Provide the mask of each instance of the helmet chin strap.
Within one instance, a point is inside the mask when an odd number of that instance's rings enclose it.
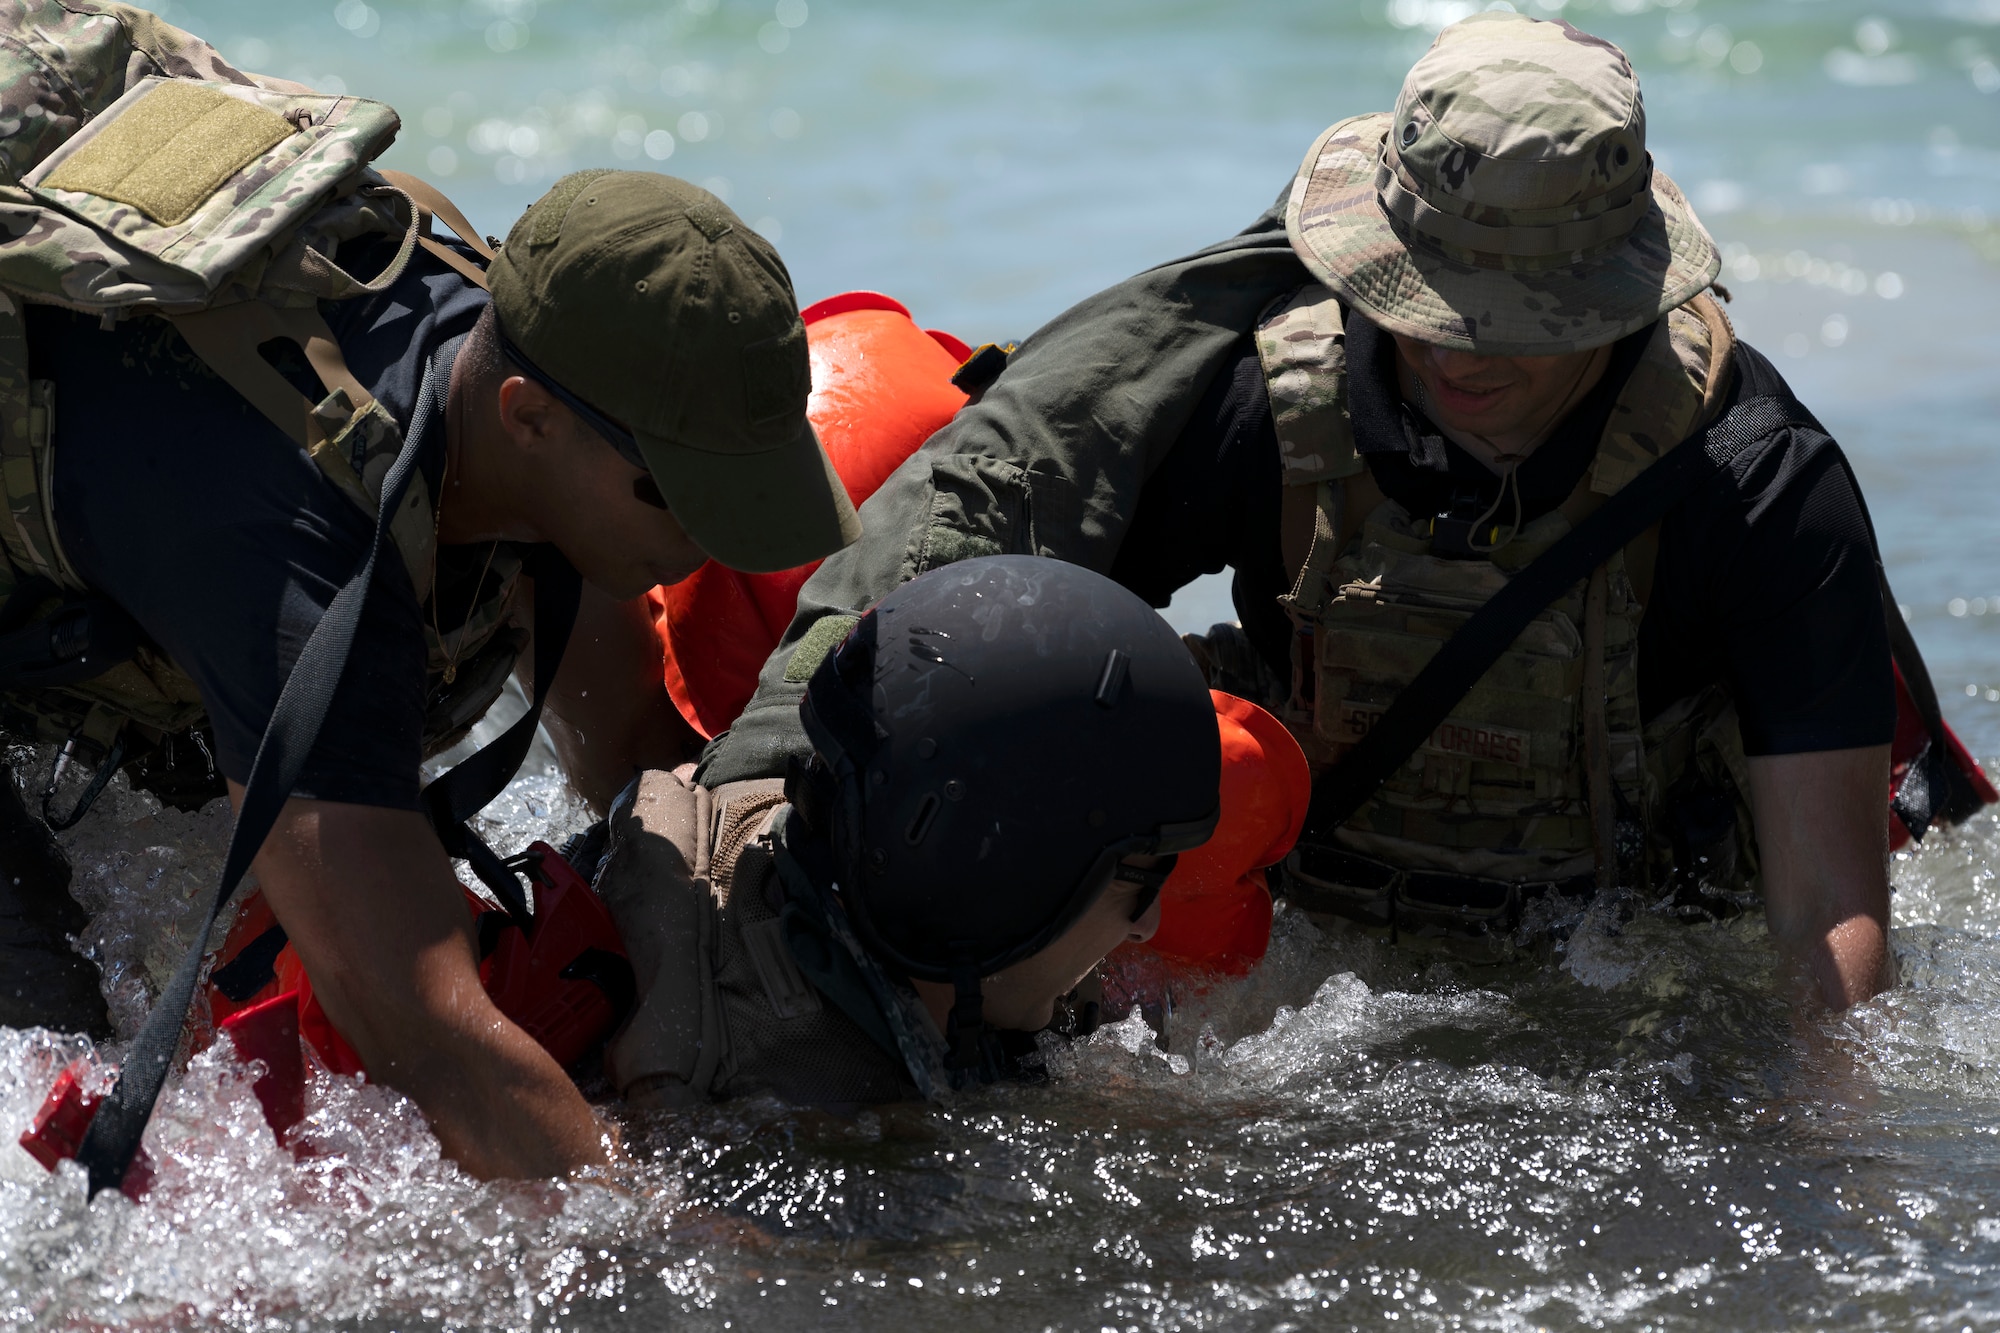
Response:
[[[968,953],[960,953],[954,960],[952,971],[955,999],[948,1018],[946,1039],[949,1050],[945,1067],[953,1073],[955,1082],[961,1085],[974,1079],[983,1084],[994,1082],[1000,1074],[991,1049],[992,1036],[983,1019],[983,999],[980,976]]]

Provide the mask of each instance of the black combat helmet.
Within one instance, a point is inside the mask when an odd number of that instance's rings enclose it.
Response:
[[[928,572],[884,597],[812,676],[801,713],[818,756],[842,900],[865,947],[910,977],[956,985],[952,1025],[958,1066],[979,1026],[979,979],[1042,950],[1079,919],[1109,884],[1119,859],[1140,854],[1170,855],[1205,842],[1219,813],[1220,748],[1214,710],[1202,675],[1172,629],[1137,596],[1100,574],[1063,562],[1025,555],[971,559]]]

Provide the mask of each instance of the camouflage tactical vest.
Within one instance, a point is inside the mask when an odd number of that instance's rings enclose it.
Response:
[[[1510,920],[1533,892],[1655,878],[1671,870],[1678,850],[1662,805],[1695,777],[1723,783],[1740,805],[1742,762],[1733,713],[1720,693],[1673,709],[1642,729],[1635,652],[1658,540],[1649,531],[1540,613],[1403,767],[1322,848],[1303,847],[1289,862],[1293,890],[1309,905],[1374,919],[1455,927]],[[1611,412],[1594,460],[1573,494],[1557,508],[1510,534],[1503,514],[1472,534],[1443,532],[1444,521],[1413,515],[1381,494],[1356,449],[1347,412],[1343,309],[1331,292],[1315,283],[1273,306],[1257,329],[1287,487],[1286,557],[1297,578],[1284,603],[1298,628],[1290,694],[1280,707],[1316,765],[1332,764],[1360,739],[1438,650],[1508,579],[1715,414],[1728,387],[1734,338],[1720,308],[1706,294],[1662,318]],[[1727,858],[1732,882],[1754,869],[1754,852]],[[1706,846],[1698,854],[1719,868],[1720,849]],[[1747,809],[1732,830],[1748,833]]]
[[[387,105],[239,72],[204,42],[142,10],[108,0],[0,0],[0,277],[0,603],[31,582],[42,615],[86,588],[64,553],[50,503],[57,386],[30,378],[22,305],[39,302],[97,314],[106,322],[138,316],[168,318],[207,365],[309,452],[335,486],[373,520],[385,475],[403,445],[399,426],[348,372],[316,303],[376,293],[396,280],[419,245],[483,285],[479,270],[427,233],[436,215],[487,256],[491,250],[429,185],[367,164],[393,140],[400,121]],[[0,709],[8,729],[51,741],[82,741],[102,754],[131,725],[151,741],[198,726],[205,714],[192,681],[161,653],[143,644],[133,658],[82,684],[7,694]],[[459,737],[497,696],[527,635],[511,624],[519,558],[502,549],[463,625],[445,639],[427,630],[433,674],[424,740],[429,754]],[[419,473],[390,529],[421,603],[430,598],[435,556],[433,502]],[[255,351],[273,337],[296,342],[329,393],[317,404],[304,398]],[[396,257],[383,273],[357,278],[332,260],[340,243],[372,233],[397,240]]]
[[[613,814],[610,849],[595,888],[613,916],[633,963],[639,998],[632,1015],[606,1048],[606,1070],[625,1097],[643,1105],[677,1105],[767,1091],[798,1105],[853,1106],[908,1099],[917,1094],[903,1065],[820,993],[802,973],[781,928],[779,875],[772,829],[786,809],[782,780],[745,781],[710,790],[688,784],[672,772],[645,773],[631,807]]]

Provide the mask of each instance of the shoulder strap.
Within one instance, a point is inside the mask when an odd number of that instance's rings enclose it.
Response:
[[[1331,291],[1319,283],[1309,283],[1266,307],[1255,328],[1255,343],[1270,402],[1274,432],[1278,440],[1284,484],[1312,486],[1326,479],[1356,475],[1365,466],[1357,452],[1347,409],[1344,309]]]
[[[1352,817],[1380,785],[1406,761],[1539,613],[1754,443],[1782,426],[1816,430],[1809,415],[1791,397],[1763,396],[1743,401],[1695,439],[1669,451],[1506,583],[1443,645],[1364,737],[1315,784],[1306,827],[1325,833]]]
[[[489,265],[497,253],[452,201],[430,183],[406,173],[384,169],[379,172],[388,183],[404,192],[414,201],[419,214],[418,244],[481,289],[488,289],[488,279],[485,271],[430,235],[423,224],[433,217],[442,222]]]
[[[277,338],[292,341],[301,348],[315,373],[329,389],[345,390],[352,407],[360,408],[373,399],[346,366],[341,350],[316,306],[281,307],[254,300],[167,317],[194,351],[221,378],[304,449],[315,450],[328,440],[324,422],[314,412],[315,404],[262,357],[257,348]]]
[[[1722,409],[1735,379],[1735,337],[1726,316],[1712,296],[1705,292],[1660,318],[1636,365],[1632,367],[1605,422],[1599,444],[1586,475],[1589,493],[1606,496],[1616,493],[1667,452],[1708,425]]]
[[[90,1193],[121,1185],[161,1091],[178,1043],[213,927],[278,818],[317,739],[346,664],[386,539],[391,515],[416,469],[436,386],[437,367],[426,368],[412,430],[385,483],[384,496],[368,551],[358,570],[338,592],[308,640],[285,683],[254,758],[218,884],[202,924],[123,1062],[118,1082],[93,1119],[77,1156],[88,1170]]]
[[[394,423],[347,366],[342,351],[316,304],[282,307],[255,300],[168,317],[198,356],[228,384],[304,449],[333,483],[367,514],[379,507],[364,475],[375,470],[345,453],[345,441],[367,439],[349,432],[371,426],[394,428]],[[435,513],[428,483],[421,472],[411,478],[403,502],[390,517],[390,534],[422,603],[430,594],[435,552]],[[316,405],[266,361],[257,349],[273,339],[289,339],[302,350],[316,375],[328,389],[338,391],[326,404]],[[381,453],[388,457],[391,444],[384,440]]]

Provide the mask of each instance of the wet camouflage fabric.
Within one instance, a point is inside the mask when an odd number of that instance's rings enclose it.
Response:
[[[99,0],[0,0],[0,31],[10,39],[0,49],[0,183],[17,186],[27,172],[145,77],[160,76],[254,86],[285,93],[308,93],[304,86],[238,71],[206,43],[140,8]]]
[[[1393,114],[1398,133],[1389,146],[1404,175],[1422,183],[1426,203],[1455,216],[1499,226],[1560,222],[1590,216],[1643,181],[1646,172],[1645,119],[1639,84],[1622,50],[1563,21],[1537,20],[1491,11],[1446,28],[1406,77]]]
[[[1558,880],[1593,872],[1593,829],[1583,757],[1585,584],[1581,581],[1537,616],[1412,757],[1334,836],[1343,846],[1393,865],[1513,882]],[[1385,501],[1333,568],[1336,593],[1322,613],[1315,639],[1316,677],[1314,729],[1326,760],[1336,762],[1360,740],[1447,640],[1521,568],[1572,529],[1572,519],[1559,510],[1542,516],[1485,561],[1432,555],[1428,523]],[[1648,806],[1640,733],[1636,653],[1641,607],[1618,552],[1610,560],[1605,640],[1605,681],[1613,779],[1634,811]]]
[[[357,191],[330,208],[325,205],[395,135],[394,111],[359,99],[321,96],[299,86],[237,72],[205,43],[142,10],[98,0],[0,0],[0,141],[0,285],[9,300],[0,317],[0,540],[21,574],[42,574],[72,588],[80,584],[62,556],[41,483],[47,467],[47,402],[36,407],[17,303],[26,300],[122,314],[136,308],[191,309],[254,297],[262,287],[292,286],[278,299],[299,302],[351,293],[310,259],[365,229],[408,231],[390,196]],[[37,185],[163,84],[162,78],[205,80],[194,86],[242,99],[298,127],[276,146],[235,172],[185,219],[171,226],[157,223],[133,206],[78,191],[44,189]]]
[[[1613,495],[1659,457],[1696,432],[1714,413],[1727,386],[1734,347],[1733,333],[1723,310],[1706,292],[1663,318],[1611,413],[1590,475],[1594,493]]]
[[[1434,344],[1495,355],[1551,355],[1604,345],[1646,325],[1710,285],[1720,266],[1714,245],[1675,185],[1650,166],[1637,81],[1622,51],[1565,23],[1488,11],[1447,28],[1407,78],[1394,113],[1358,116],[1334,125],[1315,142],[1300,168],[1287,210],[1288,235],[1313,274],[1383,327]]]
[[[281,94],[235,85],[214,85],[306,126],[229,179],[185,220],[171,225],[155,222],[138,207],[80,191],[41,187],[40,183],[113,118],[105,115],[30,171],[21,185],[0,192],[0,287],[79,310],[123,309],[140,306],[188,310],[257,295],[267,279],[294,278],[283,285],[301,287],[311,271],[304,252],[313,238],[293,234],[392,139],[399,122],[387,107],[353,98]],[[138,108],[158,84],[144,80],[112,113]]]
[[[1274,428],[1279,444],[1283,480],[1286,485],[1308,484],[1356,473],[1364,467],[1355,447],[1345,399],[1345,359],[1343,313],[1336,298],[1320,283],[1309,284],[1266,314],[1256,329],[1256,346],[1268,387]]]
[[[189,311],[257,299],[283,306],[354,297],[394,279],[413,242],[414,208],[366,165],[396,134],[398,118],[387,106],[238,71],[203,41],[131,6],[95,0],[0,0],[0,207],[0,543],[7,555],[2,594],[33,573],[81,588],[63,556],[47,500],[52,385],[31,384],[19,302],[38,301],[125,317],[138,310]],[[172,225],[158,222],[134,204],[45,184],[111,127],[165,81],[237,99],[293,126],[272,148],[213,172],[221,184]],[[142,649],[137,659],[83,685],[8,698],[0,706],[8,730],[59,741],[77,730],[103,748],[125,718],[169,734],[200,723],[203,708],[191,681],[162,655]],[[427,629],[433,684],[425,721],[427,754],[459,738],[500,692],[526,637],[514,623],[519,558],[497,551],[484,590],[461,627],[440,637]],[[372,517],[387,472],[403,442],[395,422],[379,405],[354,403],[338,389],[312,411],[320,436],[312,455],[336,486]],[[421,601],[431,590],[435,552],[430,495],[419,475],[390,528]],[[369,233],[404,237],[401,259],[386,273],[359,280],[330,262],[340,243]],[[455,667],[453,683],[437,684],[447,662]],[[176,146],[200,156],[200,142]]]

